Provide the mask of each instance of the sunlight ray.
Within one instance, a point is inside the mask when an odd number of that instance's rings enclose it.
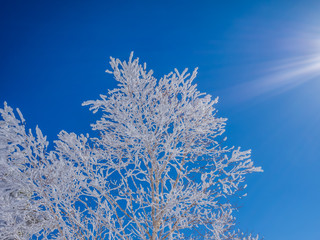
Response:
[[[315,78],[320,76],[320,54],[315,55],[308,55],[297,57],[289,58],[271,63],[272,64],[265,64],[268,65],[263,76],[254,80],[242,83],[227,89],[228,94],[236,97],[236,101],[239,102],[247,101],[260,96],[269,94],[273,95],[278,94],[291,89],[300,85]]]

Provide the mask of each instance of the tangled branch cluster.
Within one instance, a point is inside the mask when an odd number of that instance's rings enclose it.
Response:
[[[220,139],[224,131],[226,119],[216,117],[215,105],[217,100],[206,94],[199,92],[193,83],[197,70],[190,74],[186,70],[180,73],[176,70],[158,80],[140,64],[137,59],[133,60],[131,55],[128,62],[122,62],[118,59],[111,58],[112,73],[119,86],[98,100],[85,102],[93,112],[102,111],[103,116],[91,127],[100,133],[98,138],[61,131],[52,151],[48,151],[48,142],[37,126],[35,135],[25,129],[25,120],[18,109],[18,118],[6,103],[0,111],[2,118],[0,122],[0,211],[0,239],[27,239],[33,237],[52,239],[150,239],[154,240],[175,239],[253,240],[259,238],[249,235],[245,236],[234,227],[233,207],[227,200],[245,186],[244,182],[246,174],[263,171],[259,167],[255,167],[250,159],[250,151],[242,151],[238,148],[222,147]]]

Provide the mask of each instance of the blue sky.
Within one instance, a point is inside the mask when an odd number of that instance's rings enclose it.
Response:
[[[241,207],[237,218],[242,230],[259,233],[267,239],[282,240],[320,239],[320,176],[319,172],[320,120],[320,1],[275,0],[271,1],[71,1],[6,1],[2,0],[0,10],[0,102],[7,101],[10,106],[21,108],[30,128],[38,125],[50,140],[54,140],[60,130],[78,133],[90,132],[89,124],[96,118],[81,103],[86,100],[93,99],[115,86],[115,81],[104,71],[108,68],[109,56],[127,59],[131,51],[156,72],[155,76],[160,77],[176,68],[180,69],[200,67],[196,82],[201,90],[221,98],[218,107],[220,116],[228,118],[227,132],[228,144],[252,149],[254,161],[264,169],[265,173],[252,175],[248,179],[248,196],[238,203]]]

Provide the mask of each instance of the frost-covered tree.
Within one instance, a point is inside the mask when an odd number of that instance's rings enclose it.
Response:
[[[158,239],[211,239],[218,240],[235,239],[259,239],[250,235],[245,236],[236,228],[233,213],[234,209],[229,200],[232,196],[244,193],[246,174],[261,171],[260,167],[254,167],[250,157],[250,150],[242,151],[238,148],[229,148],[222,145],[226,119],[216,117],[215,105],[218,99],[211,99],[210,95],[199,92],[193,83],[197,70],[188,75],[186,70],[180,73],[176,70],[157,81],[153,76],[151,71],[146,71],[146,65],[140,65],[137,59],[133,60],[131,55],[128,62],[122,62],[117,59],[111,58],[112,73],[119,86],[98,100],[85,102],[95,114],[99,109],[103,116],[91,127],[99,134],[91,138],[87,135],[78,135],[61,131],[52,151],[47,150],[48,142],[37,126],[35,137],[31,131],[26,131],[24,118],[18,109],[18,118],[6,103],[0,111],[2,118],[0,122],[0,239],[27,239],[31,236],[52,239]]]

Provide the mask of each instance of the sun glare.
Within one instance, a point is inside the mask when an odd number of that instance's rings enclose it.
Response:
[[[290,53],[290,57],[283,58],[266,63],[264,63],[257,68],[261,70],[260,77],[256,79],[242,83],[226,90],[234,96],[237,96],[237,102],[246,101],[262,95],[271,94],[278,94],[298,86],[308,81],[320,78],[320,38],[316,39],[309,36],[304,39],[292,39],[291,46],[295,45],[295,54]]]

